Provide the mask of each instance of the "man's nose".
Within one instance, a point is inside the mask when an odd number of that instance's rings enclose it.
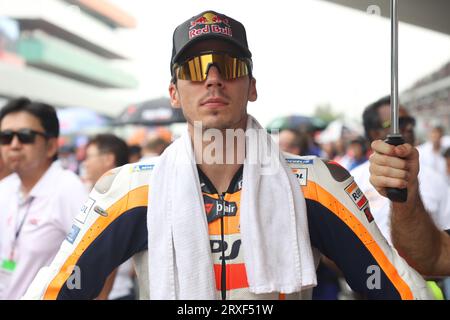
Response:
[[[224,81],[219,70],[216,66],[212,65],[208,68],[207,73],[207,78],[205,84],[209,87],[213,86],[217,86],[222,87],[223,85],[223,81]]]
[[[17,135],[14,135],[11,141],[10,146],[12,148],[17,148],[21,146],[22,146],[22,144],[19,139]]]

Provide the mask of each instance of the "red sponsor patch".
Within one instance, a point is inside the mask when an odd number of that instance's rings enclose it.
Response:
[[[353,181],[350,185],[345,188],[346,192],[358,208],[361,210],[368,202],[367,198],[365,197],[363,193],[357,185],[356,182]]]
[[[358,201],[357,205],[360,209],[361,208],[367,203],[367,198],[363,195],[361,199],[361,200]]]

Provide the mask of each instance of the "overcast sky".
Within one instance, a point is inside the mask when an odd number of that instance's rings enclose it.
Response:
[[[138,22],[137,30],[122,32],[121,35],[133,52],[135,62],[133,68],[140,81],[140,88],[134,96],[137,101],[167,95],[170,77],[169,62],[171,54],[173,29],[180,23],[205,10],[211,9],[229,15],[245,24],[250,49],[253,55],[254,69],[259,97],[256,102],[249,104],[249,112],[257,117],[264,125],[276,116],[293,113],[311,115],[316,105],[328,103],[337,111],[343,112],[350,118],[359,118],[364,107],[371,102],[390,92],[390,21],[386,19],[318,0],[279,0],[275,1],[215,0],[204,1],[184,0],[156,1],[140,0],[111,0],[135,16]],[[450,60],[450,36],[401,23],[399,38],[399,85],[401,90],[408,88],[417,80],[435,70]]]

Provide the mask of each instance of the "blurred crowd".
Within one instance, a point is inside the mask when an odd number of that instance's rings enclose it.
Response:
[[[0,299],[20,299],[40,268],[51,262],[64,239],[70,239],[72,219],[82,219],[83,207],[80,214],[79,205],[86,202],[90,191],[101,177],[116,167],[129,163],[144,162],[163,153],[175,137],[169,126],[140,129],[126,137],[111,132],[91,135],[82,144],[65,144],[60,135],[57,113],[52,106],[22,98],[12,100],[0,109],[0,203],[3,209],[0,215]],[[333,121],[323,130],[310,126],[281,125],[273,136],[278,142],[282,151],[297,155],[313,155],[332,160],[349,170],[370,202],[372,213],[384,236],[390,241],[389,212],[389,202],[378,194],[369,182],[369,169],[368,158],[371,153],[371,141],[385,139],[391,127],[390,112],[390,97],[385,97],[366,107],[361,120],[363,129],[340,120]],[[421,170],[419,176],[423,201],[437,226],[444,226],[450,218],[450,137],[445,127],[434,126],[425,141],[419,145]],[[329,260],[323,259],[318,270],[319,283],[314,292],[314,299],[358,299],[342,278],[336,266]],[[108,277],[98,299],[138,299],[133,262],[129,260],[119,267]],[[406,142],[417,145],[415,134],[416,119],[405,109],[401,107],[399,122],[400,130]],[[450,299],[450,285],[447,279],[431,279],[443,297]],[[38,227],[44,225],[44,229]]]

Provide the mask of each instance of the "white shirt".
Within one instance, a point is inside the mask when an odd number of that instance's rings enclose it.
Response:
[[[449,213],[450,211],[450,184],[449,182],[447,189],[447,205],[446,212]],[[448,230],[448,229],[449,228],[445,229]]]
[[[20,183],[19,177],[15,174],[13,173],[0,180],[0,195],[1,195],[9,189],[7,188],[12,188],[10,187],[16,188],[16,184],[18,186]],[[1,252],[2,244],[1,229],[3,218],[5,219],[6,214],[4,210],[0,209],[0,254]],[[0,259],[0,264],[1,262],[1,257]]]
[[[432,169],[426,166],[421,166],[418,178],[419,180],[419,191],[426,209],[439,229],[444,230],[450,229],[450,205],[447,205],[448,200],[448,188],[444,177],[439,175]],[[390,215],[391,210],[390,205],[390,200],[380,195],[369,181],[369,160],[349,172],[354,176],[356,182],[369,201],[370,209],[375,221],[385,238],[392,244],[391,238]]]
[[[131,258],[126,261],[121,265],[119,266],[111,292],[108,296],[108,300],[114,300],[131,294],[133,290],[133,279],[131,274],[134,269],[133,262]]]
[[[14,252],[13,259],[17,264],[8,282],[8,286],[0,294],[0,299],[19,299],[25,292],[40,268],[49,264],[53,259],[66,235],[70,230],[74,216],[76,216],[81,206],[87,200],[87,193],[79,178],[74,173],[63,169],[58,162],[54,162],[44,174],[31,191],[27,199],[21,199],[20,184],[10,183],[0,195],[1,216],[0,225],[0,236],[2,245],[0,249],[0,261],[10,258],[12,252]],[[19,229],[21,230],[16,240],[16,234]],[[23,228],[19,228],[23,220]]]
[[[447,174],[446,160],[442,154],[445,151],[444,148],[438,152],[433,151],[432,143],[428,142],[421,145],[417,146],[417,150],[419,151],[419,156],[420,166],[427,166],[432,169],[436,171],[440,175],[446,176]]]

